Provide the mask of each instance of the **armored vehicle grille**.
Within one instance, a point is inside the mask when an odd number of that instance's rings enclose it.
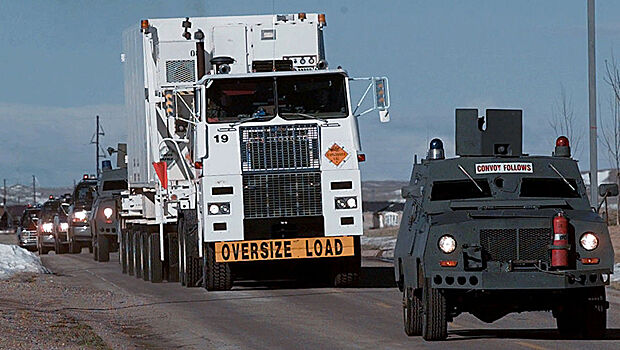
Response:
[[[166,62],[166,80],[168,83],[185,82],[193,82],[196,80],[195,75],[195,60],[170,60]]]
[[[522,228],[518,229],[484,229],[480,230],[480,241],[488,261],[508,262],[517,260],[522,261],[541,261],[549,264],[550,260],[547,246],[551,243],[552,237],[552,232],[551,228]]]
[[[244,212],[245,218],[297,217],[322,215],[321,192],[321,178],[319,172],[305,172],[301,173],[255,174],[243,175]]]
[[[320,168],[319,132],[316,124],[298,124],[296,125],[261,126],[241,127],[241,162],[243,172],[272,171],[309,170]]]

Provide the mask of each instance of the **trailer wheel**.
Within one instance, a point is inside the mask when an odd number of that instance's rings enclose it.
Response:
[[[134,276],[137,278],[142,278],[142,263],[141,259],[142,259],[141,255],[140,246],[139,241],[140,243],[140,238],[141,234],[139,230],[133,231],[132,248],[134,255]]]
[[[174,233],[168,233],[167,238],[167,247],[168,255],[167,278],[166,278],[168,282],[179,282],[180,278],[180,273],[179,253],[178,234],[173,232]]]
[[[425,340],[430,341],[443,340],[447,338],[447,305],[445,296],[442,290],[434,288],[432,288],[430,280],[426,279],[425,286],[423,290],[423,312],[422,335]]]
[[[184,250],[185,246],[184,241],[184,232],[180,229],[177,242],[178,246],[178,261],[179,281],[182,286],[186,286],[185,273],[185,254]],[[182,223],[182,219],[179,219],[179,227]]]
[[[149,233],[145,232],[140,233],[139,247],[141,254],[141,259],[142,277],[144,281],[148,281],[150,276],[149,265],[149,253],[147,248],[147,244]]]
[[[127,259],[126,248],[125,250],[127,234],[124,230],[119,232],[120,236],[119,253],[119,258],[121,266],[121,272],[124,274],[128,273],[127,272]]]
[[[124,249],[125,249],[125,253],[127,258],[127,274],[130,275],[134,275],[134,266],[135,268],[134,256],[132,247],[133,237],[134,231],[130,228],[128,228],[126,232],[126,237]]]
[[[105,262],[109,261],[109,242],[108,238],[104,235],[97,234],[97,261],[101,262]]]
[[[423,305],[421,297],[415,293],[414,289],[410,287],[406,287],[403,291],[403,307],[404,327],[405,333],[409,336],[417,336],[422,334],[423,314]]]
[[[147,236],[148,263],[149,265],[148,272],[149,270],[149,278],[152,283],[161,283],[163,279],[163,269],[160,252],[160,244],[159,242],[160,238],[159,233],[152,233]]]
[[[214,243],[204,244],[204,264],[203,262],[204,270],[204,287],[209,291],[223,291],[232,289],[233,281],[232,272],[229,263],[220,263],[216,262]]]

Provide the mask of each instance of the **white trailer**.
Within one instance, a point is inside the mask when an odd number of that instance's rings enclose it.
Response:
[[[358,278],[361,258],[359,238],[363,234],[359,162],[364,160],[359,139],[357,117],[378,108],[382,121],[389,120],[387,78],[349,78],[345,69],[328,69],[323,42],[324,14],[298,14],[197,18],[149,19],[124,33],[125,90],[129,116],[128,165],[128,189],[122,203],[124,226],[120,239],[123,270],[154,282],[179,280],[186,286],[204,285],[208,290],[230,289],[235,278],[259,279],[262,272],[290,271],[294,274],[327,277],[336,285],[352,285]],[[350,82],[363,79],[368,85],[360,101],[355,106],[350,99]],[[366,96],[374,96],[372,106],[361,113],[357,112]]]

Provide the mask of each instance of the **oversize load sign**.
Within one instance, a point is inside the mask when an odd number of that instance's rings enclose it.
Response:
[[[476,174],[481,174],[504,173],[533,173],[533,167],[532,163],[516,163],[513,162],[509,163],[481,163],[475,165]]]
[[[216,262],[227,262],[250,261],[290,259],[313,258],[354,256],[354,241],[353,237],[347,236],[342,237],[328,237],[296,239],[261,240],[228,242],[219,242],[215,243]]]

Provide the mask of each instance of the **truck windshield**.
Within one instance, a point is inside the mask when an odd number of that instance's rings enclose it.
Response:
[[[96,184],[82,183],[77,186],[73,196],[75,203],[86,204],[92,204],[94,198],[94,194],[96,190]]]
[[[223,79],[213,80],[207,94],[208,98],[207,105],[207,121],[210,123],[228,123],[237,121],[248,118],[268,118],[273,117],[275,113],[274,92],[274,82],[273,78],[245,78],[243,79]]]
[[[574,178],[565,179],[570,183],[570,187],[563,179],[555,178],[525,178],[521,179],[520,197],[532,197],[555,198],[579,198],[580,194],[577,190],[577,184]]]
[[[475,179],[476,183],[480,186],[480,190],[471,180],[467,179],[465,180],[437,181],[433,183],[431,193],[431,201],[467,199],[483,198],[492,196],[489,183],[486,179]]]
[[[301,76],[289,77],[281,77],[277,79],[278,99],[278,113],[286,119],[296,119],[296,113],[307,114],[323,118],[336,117],[345,117],[347,114],[347,106],[346,91],[343,76],[338,74],[330,75]]]
[[[266,121],[272,119],[277,112],[284,119],[305,119],[309,117],[318,117],[322,119],[347,117],[348,113],[345,78],[342,74],[321,74],[319,75],[304,75],[262,78],[245,78],[213,79],[211,84],[207,91],[207,122],[212,123],[232,123],[247,119],[258,121]],[[275,95],[273,90],[277,83],[278,102],[274,101]]]

